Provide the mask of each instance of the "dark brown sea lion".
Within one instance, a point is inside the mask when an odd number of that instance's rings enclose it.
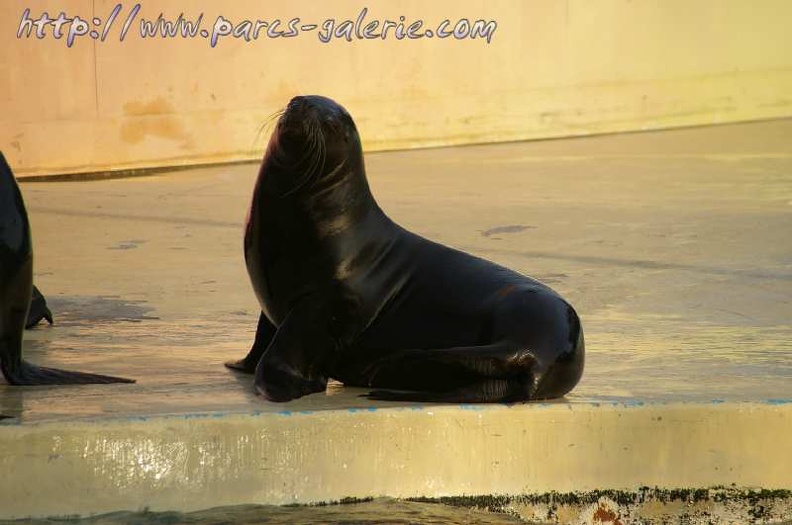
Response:
[[[253,347],[245,358],[227,366],[255,375],[255,390],[271,401],[286,401],[325,389],[329,377],[348,385],[381,389],[369,395],[378,399],[453,402],[509,402],[565,396],[578,382],[584,367],[584,340],[580,321],[573,307],[546,285],[496,264],[428,240],[403,229],[388,218],[375,201],[368,186],[359,136],[352,118],[342,106],[323,96],[304,96],[293,98],[279,119],[268,146],[255,188],[245,231],[244,250],[248,271],[262,310]]]
[[[22,359],[22,335],[28,318],[33,290],[32,281],[33,258],[29,223],[22,196],[11,169],[4,156],[0,152],[0,368],[7,382],[13,385],[77,384],[134,382],[128,379],[34,366]]]

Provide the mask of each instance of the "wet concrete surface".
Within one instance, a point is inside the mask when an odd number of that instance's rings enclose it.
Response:
[[[368,154],[368,176],[375,196],[391,218],[418,233],[516,269],[552,285],[575,305],[584,323],[588,360],[582,382],[566,399],[571,403],[595,401],[757,401],[792,398],[792,144],[792,120],[628,135]],[[36,283],[48,299],[57,322],[26,332],[24,354],[31,362],[136,378],[136,385],[15,389],[0,385],[0,413],[30,422],[59,418],[170,414],[210,411],[281,410],[251,394],[250,380],[223,369],[222,361],[243,356],[254,338],[257,307],[242,260],[242,226],[258,166],[235,165],[138,178],[84,182],[26,183],[22,186],[33,228]],[[334,385],[328,392],[291,403],[296,408],[367,406],[359,391]]]

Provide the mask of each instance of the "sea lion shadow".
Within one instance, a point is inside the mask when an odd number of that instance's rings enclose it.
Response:
[[[155,309],[144,301],[127,300],[117,296],[106,296],[102,295],[90,296],[57,295],[59,296],[51,296],[48,300],[50,307],[56,312],[58,325],[73,325],[89,323],[130,322],[138,322],[158,319],[158,317],[147,315]]]

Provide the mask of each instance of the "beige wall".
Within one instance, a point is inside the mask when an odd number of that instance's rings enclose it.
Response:
[[[258,159],[268,136],[262,124],[294,94],[320,93],[338,99],[355,117],[368,150],[514,140],[792,116],[792,2],[785,0],[468,0],[435,2],[374,0],[325,2],[236,0],[220,8],[221,2],[203,0],[142,1],[139,17],[176,16],[183,10],[188,20],[203,12],[207,29],[220,14],[233,21],[300,17],[303,22],[353,18],[367,5],[370,19],[422,19],[431,27],[446,18],[488,19],[498,23],[490,45],[481,40],[384,40],[320,43],[315,32],[288,39],[261,39],[250,43],[226,37],[213,50],[205,39],[140,39],[136,24],[122,43],[118,31],[135,2],[126,2],[105,43],[79,38],[71,48],[53,37],[16,39],[21,14],[27,6],[36,18],[42,12],[107,18],[117,0],[2,0],[0,16],[0,146],[20,176]]]

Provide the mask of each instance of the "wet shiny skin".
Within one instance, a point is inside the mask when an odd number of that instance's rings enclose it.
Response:
[[[314,96],[293,98],[281,117],[266,152],[254,192],[245,233],[245,258],[251,280],[262,308],[256,340],[247,358],[228,366],[256,374],[256,389],[270,400],[284,401],[324,389],[329,377],[351,385],[389,389],[372,393],[375,398],[470,402],[504,402],[563,396],[577,384],[583,371],[584,351],[582,328],[575,310],[551,289],[537,281],[490,262],[422,238],[393,223],[378,206],[368,187],[358,131],[346,110],[328,98]]]
[[[4,157],[0,157],[0,365],[6,378],[14,375],[21,365],[21,343],[32,291],[32,251],[28,221],[21,194]]]

